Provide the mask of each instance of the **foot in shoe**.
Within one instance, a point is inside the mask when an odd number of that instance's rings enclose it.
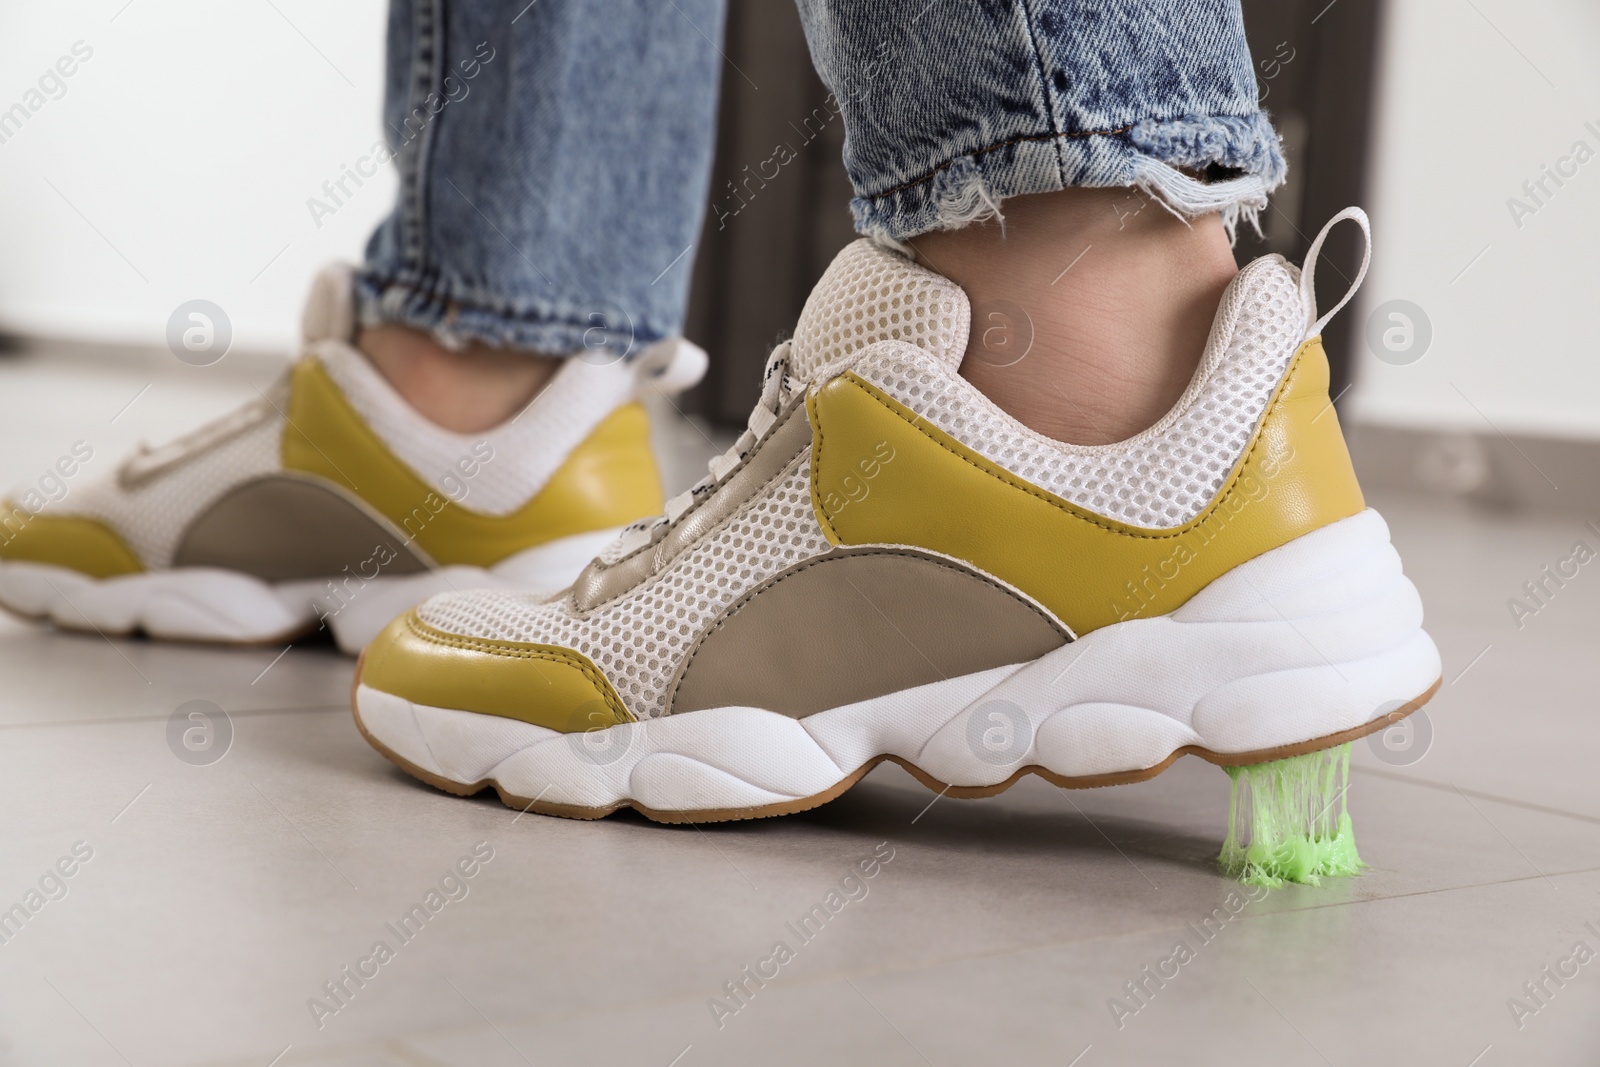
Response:
[[[662,821],[712,821],[800,811],[836,796],[883,758],[898,761],[928,785],[961,796],[990,795],[1031,771],[1067,787],[1148,779],[1186,752],[1232,766],[1325,749],[1384,726],[1423,703],[1438,684],[1440,661],[1382,518],[1364,504],[1332,406],[1311,280],[1320,237],[1303,273],[1275,255],[1252,262],[1227,286],[1194,379],[1170,411],[1142,434],[1104,446],[1067,445],[1030,431],[958,374],[970,327],[967,296],[951,281],[864,240],[843,250],[813,292],[792,339],[775,349],[748,430],[699,485],[617,539],[558,597],[492,591],[438,595],[392,622],[365,652],[353,690],[356,723],[379,751],[421,779],[457,794],[495,787],[509,805],[552,814],[594,818],[628,805]]]
[[[483,433],[451,433],[419,415],[352,344],[355,332],[350,271],[335,266],[320,275],[307,304],[304,351],[281,381],[248,405],[168,445],[136,453],[110,477],[52,505],[22,496],[0,502],[0,607],[73,630],[223,643],[281,642],[329,626],[343,649],[354,654],[394,616],[440,590],[481,584],[558,591],[623,527],[663,506],[639,391],[648,384],[682,388],[703,371],[704,354],[681,342],[663,343],[632,363],[603,366],[570,359],[522,413]]]

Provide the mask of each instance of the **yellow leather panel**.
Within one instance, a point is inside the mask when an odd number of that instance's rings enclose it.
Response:
[[[563,732],[579,732],[634,721],[604,674],[581,653],[557,646],[476,639],[444,632],[425,624],[412,609],[389,624],[365,650],[359,683],[422,704],[506,717]]]
[[[115,531],[98,520],[80,516],[32,514],[7,502],[0,505],[0,560],[11,562],[23,561],[60,566],[97,579],[143,572],[144,566]]]
[[[1122,620],[1169,613],[1227,570],[1314,529],[1361,511],[1365,506],[1328,393],[1328,364],[1319,339],[1314,337],[1298,350],[1252,441],[1211,505],[1190,523],[1168,530],[1145,530],[1097,515],[1028,483],[958,442],[860,378],[850,373],[826,383],[807,400],[813,425],[812,505],[829,540],[836,544],[909,544],[963,559],[1013,585],[1046,606],[1079,635]]]
[[[611,414],[576,448],[541,491],[519,510],[500,517],[473,511],[440,495],[397,458],[354,410],[317,360],[307,358],[296,365],[281,450],[286,469],[317,475],[355,493],[402,530],[437,563],[489,566],[523,549],[568,536],[624,525],[663,510],[660,481],[649,441],[647,417],[641,405],[629,403]],[[482,462],[517,462],[507,455]]]

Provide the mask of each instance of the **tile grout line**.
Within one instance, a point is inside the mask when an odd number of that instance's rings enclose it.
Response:
[[[147,722],[165,722],[170,716],[157,714],[115,718],[9,723],[0,723],[0,731],[39,728],[51,729],[67,727],[113,725]],[[350,711],[347,703],[336,704],[240,710],[226,712],[232,718],[295,714],[314,712],[331,712]]]
[[[1447,793],[1461,793],[1479,799],[1549,815],[1568,818],[1600,825],[1600,817],[1593,816],[1472,789],[1463,790],[1453,786],[1426,779],[1412,778],[1394,772],[1352,765],[1352,773],[1366,774],[1392,781]]]

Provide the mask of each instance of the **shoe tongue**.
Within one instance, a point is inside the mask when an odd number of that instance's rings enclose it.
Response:
[[[323,267],[314,280],[302,313],[301,327],[303,340],[307,345],[326,340],[349,342],[354,339],[356,324],[353,292],[354,280],[354,268],[348,264],[335,262]]]
[[[811,382],[823,367],[881,340],[900,340],[922,348],[953,369],[959,368],[969,339],[970,311],[967,295],[956,283],[870,241],[862,238],[842,249],[814,288],[800,316],[791,345],[790,370],[797,377]]]

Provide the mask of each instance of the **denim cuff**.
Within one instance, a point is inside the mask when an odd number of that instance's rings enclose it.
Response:
[[[876,193],[858,193],[850,203],[858,232],[895,243],[935,230],[950,229],[997,215],[1003,198],[1080,187],[1131,187],[1140,189],[1185,218],[1220,212],[1231,237],[1241,220],[1256,226],[1269,194],[1283,183],[1287,168],[1277,135],[1264,112],[1247,115],[1187,115],[1177,119],[1143,120],[1115,129],[1022,135],[941,161],[916,176]],[[1229,175],[1220,181],[1191,177],[1191,173],[1220,171]]]
[[[394,324],[425,331],[446,348],[461,350],[476,341],[495,347],[532,351],[545,355],[562,356],[604,352],[626,357],[677,333],[677,323],[657,323],[605,300],[580,307],[545,301],[521,301],[515,304],[449,284],[441,278],[390,277],[369,267],[355,274],[355,297],[360,325]]]
[[[1182,217],[1219,212],[1230,229],[1257,217],[1286,171],[1278,139],[1263,112],[1238,0],[1030,0],[1026,3],[932,4],[924,0],[800,0],[813,59],[845,121],[844,158],[855,193],[852,205],[857,230],[890,243],[996,216],[1003,198],[1085,186],[1139,188]],[[1129,196],[1130,212],[1145,198]]]

